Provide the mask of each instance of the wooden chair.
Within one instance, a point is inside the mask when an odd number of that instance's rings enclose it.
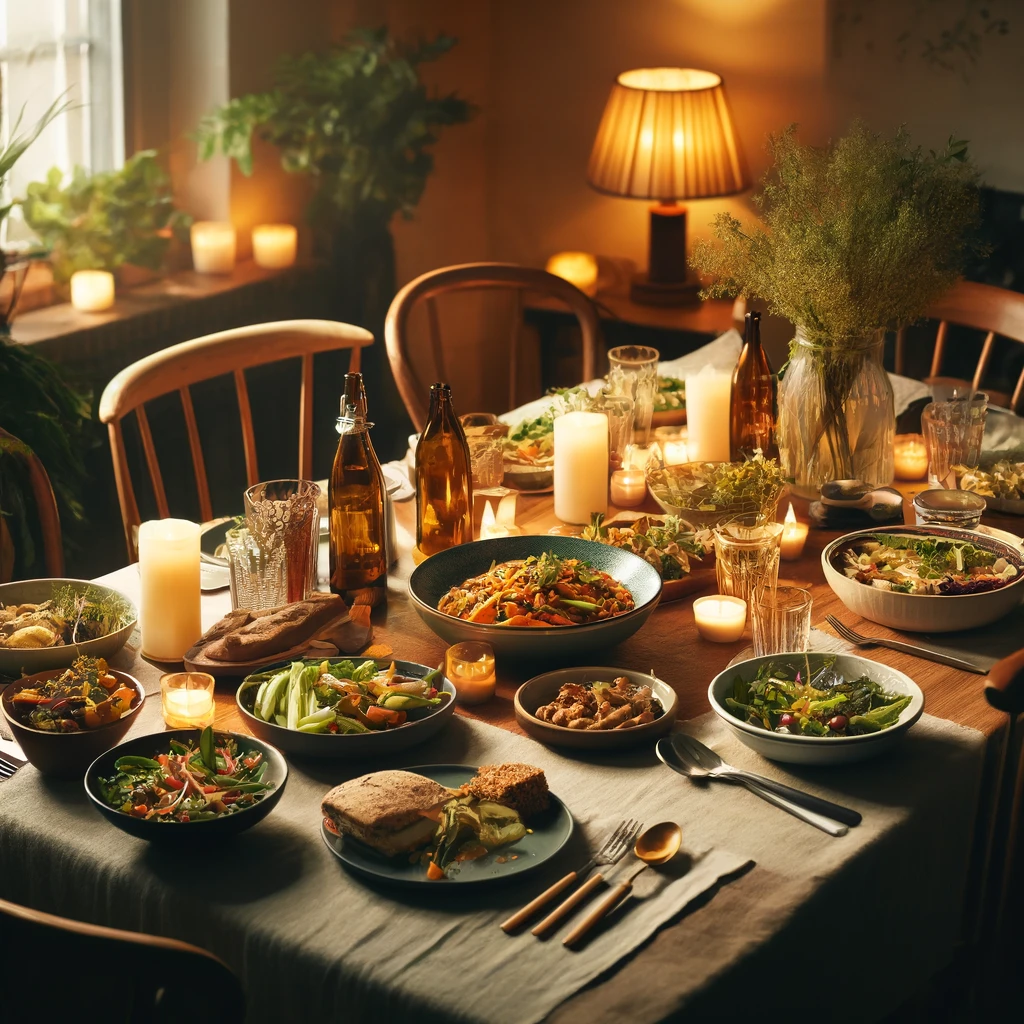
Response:
[[[298,468],[300,478],[308,479],[312,476],[313,403],[313,357],[316,353],[351,348],[349,372],[359,371],[361,349],[372,344],[374,336],[362,328],[332,321],[292,320],[237,328],[178,344],[143,358],[118,373],[105,388],[99,405],[99,417],[108,427],[116,483],[130,562],[138,559],[134,532],[141,520],[130,475],[122,430],[122,419],[134,410],[160,518],[171,515],[145,409],[146,402],[176,391],[180,394],[198,493],[201,519],[207,521],[213,518],[209,486],[189,386],[223,375],[233,373],[241,422],[247,481],[249,486],[259,481],[253,422],[244,370],[253,367],[297,357],[302,359],[299,423]]]
[[[13,1022],[39,1020],[125,1021],[134,1024],[179,1024],[183,1021],[210,1024],[244,1020],[245,997],[239,980],[225,963],[201,948],[172,939],[92,925],[40,912],[0,899],[0,933],[3,937],[0,959],[0,1005],[4,1019]]]
[[[989,367],[996,337],[1001,336],[1024,344],[1024,294],[980,283],[960,281],[927,311],[926,316],[939,322],[933,350],[930,373],[924,383],[953,385],[988,392],[991,404],[1003,406],[1019,414],[1024,396],[1024,369],[1020,375],[1012,394],[991,391],[981,385]],[[972,381],[941,376],[950,322],[987,332]],[[904,374],[906,347],[905,330],[900,330],[896,336],[895,373]]]
[[[9,455],[22,461],[26,467],[29,482],[37,508],[43,544],[45,568],[49,576],[56,578],[63,577],[65,569],[60,520],[56,500],[48,474],[38,456],[23,442],[0,427],[0,455]]]
[[[389,361],[399,392],[416,429],[421,431],[427,419],[429,382],[420,378],[410,360],[409,343],[409,316],[414,307],[422,301],[426,304],[431,352],[434,369],[433,380],[447,380],[447,374],[437,301],[439,295],[456,291],[495,289],[514,289],[516,304],[513,330],[508,340],[509,408],[516,405],[516,385],[523,291],[532,291],[548,294],[563,302],[576,316],[581,329],[583,350],[582,380],[590,380],[596,376],[597,356],[601,335],[600,320],[593,302],[581,291],[569,282],[546,271],[507,263],[480,262],[447,267],[424,274],[401,289],[392,301],[385,323],[385,339]]]

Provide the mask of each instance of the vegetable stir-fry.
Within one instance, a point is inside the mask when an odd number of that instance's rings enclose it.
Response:
[[[964,490],[972,491],[983,496],[1008,500],[1024,500],[1024,462],[1007,459],[1002,459],[984,468],[969,468],[962,466],[955,467],[958,475],[958,487]]]
[[[561,558],[550,552],[538,556],[491,565],[488,571],[453,588],[439,602],[438,609],[447,615],[482,624],[522,627],[570,626],[591,623],[625,613],[634,608],[634,602],[629,590],[609,575],[578,559]]]
[[[733,695],[725,700],[728,710],[739,719],[775,732],[822,737],[842,737],[877,732],[895,725],[903,711],[911,702],[911,696],[889,693],[866,675],[849,681],[835,668],[835,658],[827,658],[817,671],[811,671],[809,659],[797,671],[790,665],[772,663],[761,666],[755,679],[748,683],[737,677],[733,686]]]
[[[295,661],[288,669],[251,675],[244,681],[240,696],[256,717],[283,727],[309,733],[364,733],[398,727],[405,723],[411,711],[438,706],[449,697],[437,689],[440,673],[437,669],[420,678],[400,675],[393,662],[383,671],[373,659],[359,664],[347,660],[338,662]],[[256,693],[251,706],[244,697],[255,687]]]
[[[229,736],[216,736],[211,726],[200,734],[198,746],[170,739],[168,753],[158,753],[154,759],[138,756],[122,756],[115,761],[116,776],[99,779],[101,794],[109,805],[134,817],[150,820],[184,823],[211,819],[243,810],[262,800],[275,783],[263,781],[267,767],[261,751],[240,751],[236,740]]]
[[[582,533],[582,539],[603,543],[629,551],[642,557],[654,567],[665,581],[681,579],[690,573],[689,557],[700,559],[706,553],[703,545],[697,541],[691,527],[675,516],[656,518],[644,515],[628,526],[605,526],[603,513],[593,513],[591,524]]]
[[[95,728],[115,721],[128,712],[137,693],[133,687],[121,683],[110,673],[105,660],[80,657],[58,676],[33,687],[27,687],[15,693],[11,700],[12,710],[24,724],[43,731],[74,732]]]
[[[843,571],[848,578],[881,589],[916,595],[961,595],[985,592],[1001,588],[1016,579],[1019,571],[1011,562],[991,551],[973,544],[940,537],[923,537],[880,534],[872,540],[854,544],[843,552]]]
[[[499,847],[516,842],[527,834],[527,830],[515,810],[493,802],[480,800],[467,796],[448,801],[440,812],[438,828],[428,853],[420,855],[426,861],[428,877],[435,881],[444,878],[451,866],[458,862],[475,860]]]

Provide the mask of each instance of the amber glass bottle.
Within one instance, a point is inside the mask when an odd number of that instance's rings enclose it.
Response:
[[[416,450],[417,544],[424,554],[429,555],[472,540],[472,476],[470,456],[465,434],[452,406],[450,385],[443,383],[431,384],[429,414]]]
[[[385,483],[380,465],[370,440],[365,389],[361,373],[350,373],[345,375],[345,389],[339,422],[340,438],[329,485],[330,545],[330,586],[332,591],[357,604],[377,605],[386,601],[388,560],[386,549]]]
[[[775,387],[769,362],[761,344],[759,325],[760,312],[746,313],[744,340],[732,381],[730,416],[731,457],[733,461],[743,460],[759,448],[766,457],[778,458],[774,427]]]

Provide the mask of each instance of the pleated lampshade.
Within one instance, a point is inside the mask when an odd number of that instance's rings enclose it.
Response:
[[[588,165],[588,180],[595,189],[616,195],[657,200],[695,199],[729,195],[742,191],[750,184],[720,75],[690,68],[648,68],[625,71],[617,77],[606,105]]]

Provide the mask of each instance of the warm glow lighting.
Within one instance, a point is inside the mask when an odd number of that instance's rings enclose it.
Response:
[[[293,265],[296,259],[297,245],[297,230],[295,226],[287,224],[265,224],[254,227],[252,231],[253,258],[257,265],[270,269],[285,268]]]
[[[897,480],[914,481],[925,479],[928,471],[928,455],[923,435],[919,434],[896,435],[894,442],[894,473]]]
[[[446,653],[446,676],[455,686],[458,702],[462,704],[477,704],[491,699],[495,693],[496,683],[496,673],[494,652],[489,644],[475,642],[464,642],[449,648]]]
[[[703,639],[721,643],[730,643],[739,640],[745,627],[747,611],[747,604],[743,599],[724,595],[701,597],[694,601],[693,608],[694,619],[699,633]]]
[[[647,492],[645,473],[638,469],[619,469],[611,474],[610,493],[612,504],[621,508],[629,508],[637,506],[644,501]]]
[[[163,717],[167,726],[171,728],[196,728],[201,729],[213,724],[215,715],[214,686],[214,677],[205,673],[193,672],[181,672],[164,675],[161,679],[161,704]]]
[[[784,525],[780,543],[780,557],[784,560],[790,561],[797,560],[801,557],[809,533],[809,524],[797,522],[793,505],[791,501],[784,521]]]
[[[730,436],[730,408],[732,388],[732,376],[730,372],[722,372],[709,365],[696,374],[687,376],[685,380],[688,438],[688,455],[692,462],[729,462],[731,457]]]
[[[76,309],[86,312],[96,312],[108,309],[113,305],[115,294],[115,282],[112,274],[102,270],[81,270],[72,274],[70,281],[71,302]]]
[[[592,254],[581,252],[564,252],[553,255],[547,262],[546,267],[547,272],[566,280],[587,294],[593,294],[598,280],[598,266],[596,257]]]
[[[589,524],[594,512],[607,513],[609,458],[608,417],[603,413],[573,411],[554,419],[554,507],[556,516],[564,523]]]
[[[178,519],[164,519],[144,522],[139,526],[138,544],[141,597],[139,612],[139,624],[142,635],[142,654],[156,661],[179,661],[202,634],[200,604],[200,528],[198,524]]]
[[[233,272],[236,255],[236,234],[234,226],[228,222],[198,221],[192,224],[190,234],[194,270],[200,273],[226,274]]]
[[[496,539],[510,536],[510,531],[506,526],[498,524],[496,520],[495,510],[491,502],[487,501],[482,517],[478,540]]]

